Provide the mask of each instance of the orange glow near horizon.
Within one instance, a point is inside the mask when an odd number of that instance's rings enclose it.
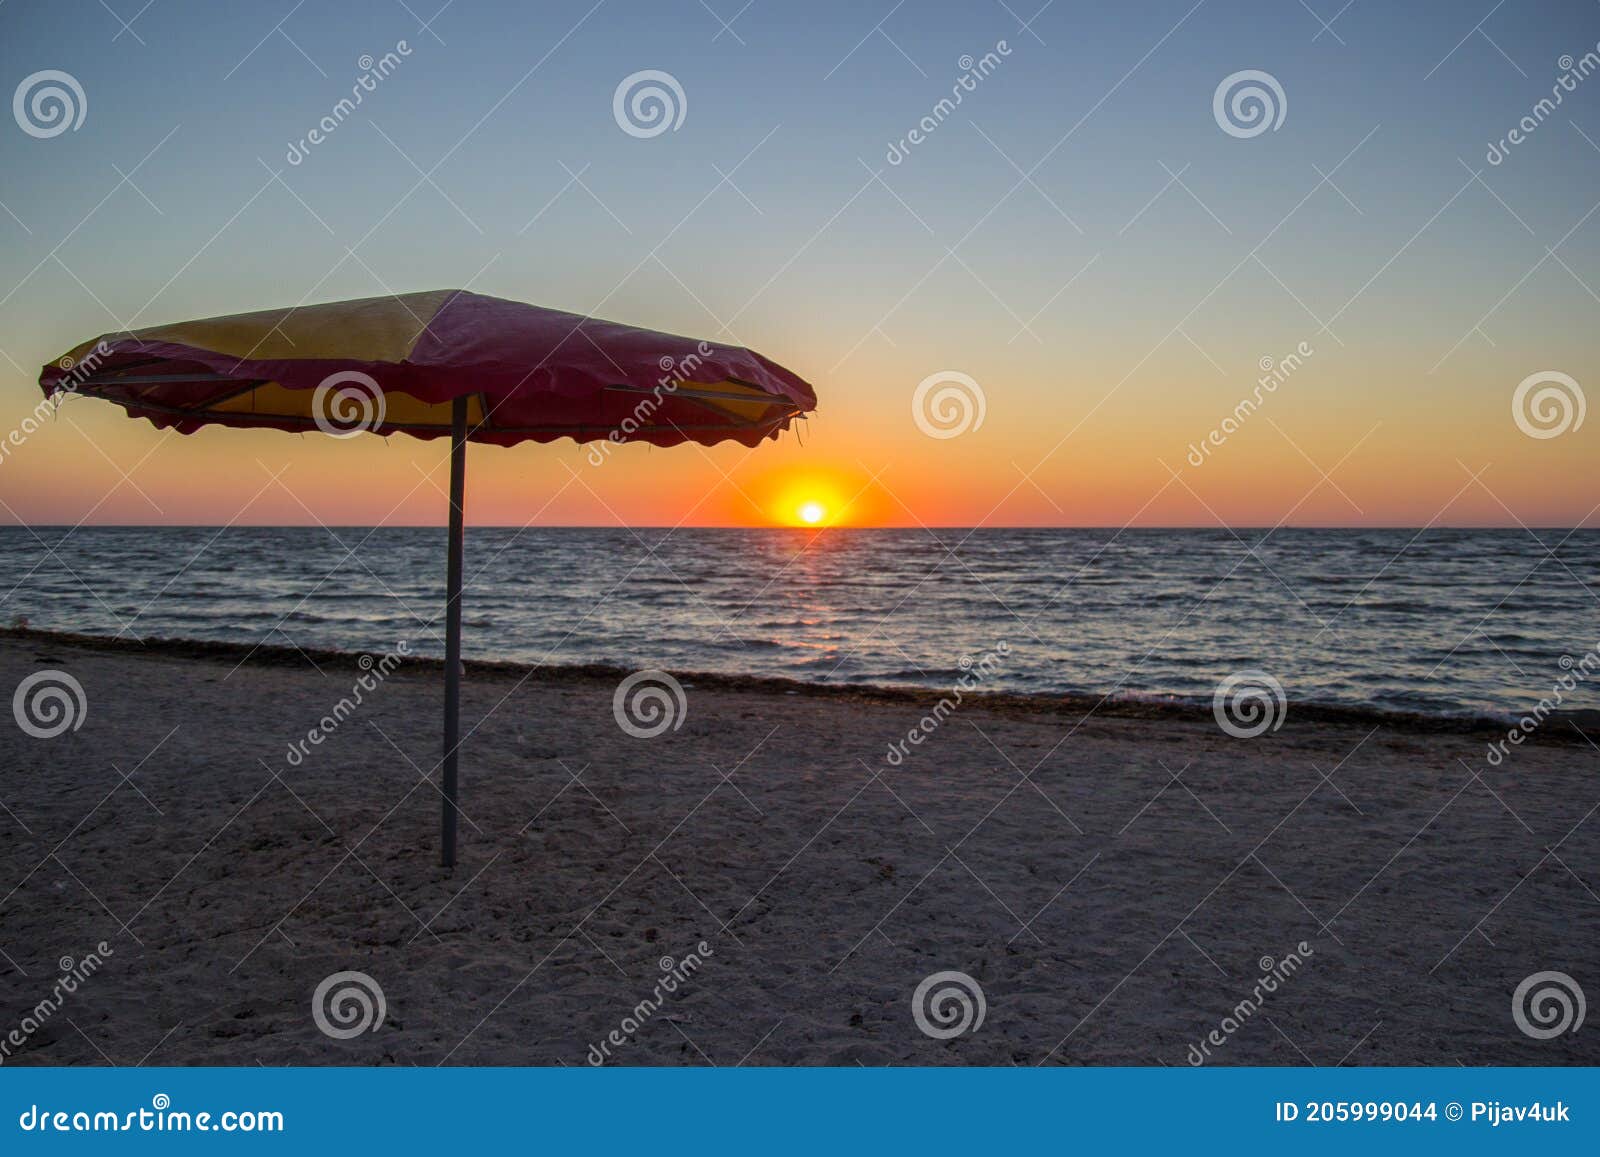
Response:
[[[859,526],[880,524],[882,513],[867,501],[863,489],[864,478],[858,479],[824,467],[807,466],[777,466],[755,483],[756,499],[765,517],[757,520],[757,524],[815,528],[843,525]]]
[[[1220,382],[1205,401],[1191,382],[1158,407],[1129,391],[1114,395],[1077,430],[993,402],[1030,387],[994,373],[986,423],[955,438],[929,438],[911,421],[907,387],[856,394],[824,380],[817,389],[825,402],[804,432],[749,448],[734,444],[669,450],[626,444],[599,458],[577,443],[471,447],[467,472],[467,521],[474,526],[697,526],[822,528],[1028,526],[1272,527],[1285,518],[1300,526],[1401,526],[1592,525],[1596,516],[1587,426],[1563,438],[1537,440],[1518,431],[1506,399],[1485,386],[1443,408],[1433,398],[1403,395],[1378,402],[1346,390],[1343,411],[1317,416],[1308,409],[1327,385],[1314,363],[1260,415],[1196,465],[1192,445],[1222,412],[1233,383]],[[0,520],[38,524],[441,526],[447,509],[448,453],[443,440],[350,438],[211,428],[185,436],[128,419],[116,405],[79,397],[0,456]],[[1492,466],[1475,484],[1463,465]],[[29,395],[19,386],[9,395],[19,408]]]

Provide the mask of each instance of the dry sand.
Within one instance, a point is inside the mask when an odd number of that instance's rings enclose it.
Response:
[[[5,1064],[578,1064],[656,988],[662,956],[681,961],[703,941],[711,953],[612,1056],[624,1064],[1181,1064],[1257,985],[1261,957],[1281,961],[1304,940],[1310,954],[1213,1055],[1223,1064],[1568,1064],[1600,1062],[1600,1022],[1550,1040],[1532,1040],[1513,1024],[1511,993],[1529,973],[1560,969],[1600,998],[1600,750],[1568,723],[1551,724],[1497,769],[1484,764],[1486,733],[1290,710],[1282,730],[1253,740],[1229,738],[1205,712],[1085,713],[1082,705],[968,700],[897,768],[883,758],[937,697],[795,692],[689,677],[683,727],[649,741],[624,735],[612,716],[615,674],[474,669],[466,687],[462,862],[452,873],[437,867],[437,832],[438,666],[408,662],[298,767],[285,754],[361,674],[352,657],[284,655],[136,645],[115,648],[17,633],[0,637],[0,691],[43,669],[64,669],[82,683],[89,706],[80,729],[49,740],[0,726],[0,1039],[50,993],[62,956],[80,960],[104,940],[112,953]],[[381,1029],[342,1041],[322,1034],[311,1016],[317,983],[342,969],[369,973],[386,994]],[[911,996],[922,978],[949,969],[974,976],[987,1002],[982,1026],[947,1041],[918,1031]]]

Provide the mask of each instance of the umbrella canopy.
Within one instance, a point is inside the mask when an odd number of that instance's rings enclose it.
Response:
[[[508,445],[526,440],[643,441],[657,445],[734,440],[753,447],[816,407],[815,391],[795,374],[748,349],[685,338],[459,290],[441,290],[225,316],[108,335],[84,343],[43,368],[39,382],[47,397],[76,393],[111,400],[132,415],[187,434],[207,425],[317,431],[342,437],[363,431],[451,438],[451,481],[446,583],[445,695],[443,719],[441,863],[455,865],[459,748],[459,704],[466,442]]]
[[[815,391],[797,375],[751,351],[458,290],[442,290],[223,316],[111,335],[85,342],[43,369],[39,382],[48,395],[67,390],[105,398],[158,425],[189,433],[206,424],[344,433],[353,428],[434,438],[451,434],[455,399],[468,398],[468,440],[502,445],[562,438],[644,441],[659,445],[732,439],[751,446],[786,429],[795,416],[815,408]]]

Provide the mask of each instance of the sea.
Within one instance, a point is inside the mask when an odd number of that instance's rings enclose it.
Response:
[[[653,529],[472,527],[466,534],[464,645],[467,656],[542,665],[607,664],[625,668],[785,677],[812,683],[946,688],[955,685],[1042,695],[1207,703],[1232,675],[1271,676],[1289,701],[1449,716],[1516,717],[1560,689],[1562,711],[1600,708],[1600,531],[1423,529]],[[0,527],[0,624],[131,638],[213,640],[382,653],[404,641],[413,653],[442,655],[445,534],[441,528],[32,527]]]

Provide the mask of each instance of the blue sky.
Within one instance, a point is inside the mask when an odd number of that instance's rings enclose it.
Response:
[[[1421,523],[1484,461],[1499,462],[1500,500],[1477,494],[1466,520],[1578,521],[1600,497],[1588,481],[1551,494],[1539,479],[1592,460],[1594,423],[1550,443],[1526,439],[1507,420],[1509,390],[1531,371],[1591,366],[1600,237],[1600,81],[1588,80],[1497,167],[1484,152],[1552,89],[1564,53],[1579,57],[1600,43],[1600,4],[1171,2],[749,3],[732,0],[522,4],[428,0],[220,5],[179,0],[10,3],[0,9],[0,71],[8,91],[41,68],[71,72],[88,101],[82,128],[47,139],[0,131],[0,401],[21,412],[40,363],[98,331],[291,303],[452,285],[752,345],[815,381],[823,399],[806,456],[786,443],[770,459],[856,478],[886,468],[888,521],[1124,521],[1254,381],[1256,363],[1309,339],[1318,351],[1296,391],[1273,400],[1281,437],[1257,423],[1194,485],[1202,501],[1154,508],[1164,521],[1273,521],[1262,488],[1299,492],[1352,446],[1347,499],[1324,486],[1304,514],[1325,521]],[[156,436],[109,413],[81,417],[56,453],[13,456],[0,490],[21,518],[77,520],[99,494],[62,477],[81,433],[126,471]],[[925,375],[951,367],[985,383],[987,424],[959,443],[930,443],[906,419],[906,397]],[[1245,140],[1219,130],[1211,98],[1221,78],[1245,68],[1271,72],[1287,96],[1282,127]],[[671,73],[686,94],[682,127],[646,140],[619,130],[612,95],[623,77],[646,68]],[[381,56],[405,40],[410,55],[299,165],[285,155],[355,84],[363,54]],[[952,90],[964,55],[981,56],[1006,41],[1004,61],[899,165],[884,153]],[[640,453],[607,478],[606,506],[643,518],[636,494],[663,465]],[[163,448],[146,469],[152,490],[181,485],[183,457]],[[696,460],[666,468],[685,497],[716,476]],[[150,507],[124,486],[98,516],[138,520]],[[295,440],[291,449],[314,475],[337,451]],[[925,480],[970,459],[970,486]],[[208,517],[226,518],[248,488],[227,487]],[[406,445],[388,457],[432,462],[433,450]],[[528,447],[508,470],[545,471]],[[565,517],[603,521],[577,500]],[[250,440],[282,457],[291,441]]]

